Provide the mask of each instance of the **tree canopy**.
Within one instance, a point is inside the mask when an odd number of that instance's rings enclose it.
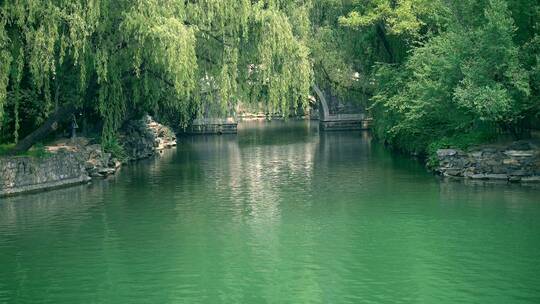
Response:
[[[360,90],[367,94],[367,104],[375,121],[375,134],[390,145],[407,152],[423,154],[440,147],[456,145],[463,146],[485,142],[502,134],[509,134],[516,138],[530,136],[530,130],[540,126],[540,103],[538,70],[540,62],[540,2],[523,0],[476,0],[454,1],[432,0],[393,0],[337,1],[321,1],[319,10],[312,19],[315,36],[328,50],[330,45],[340,45],[344,48],[333,48],[329,56],[322,56],[320,66],[329,71],[330,78],[345,86],[348,92]],[[313,49],[316,79],[323,81],[317,63],[318,55],[325,53]],[[352,72],[358,73],[356,79],[349,78]]]
[[[0,2],[0,142],[15,142],[37,128],[60,108],[68,106],[85,112],[101,125],[103,142],[113,141],[118,129],[126,119],[149,112],[182,127],[206,111],[231,112],[237,103],[262,102],[270,113],[286,115],[308,105],[311,84],[315,82],[330,89],[341,98],[360,101],[368,106],[375,119],[377,136],[388,143],[409,152],[424,153],[432,146],[456,143],[457,136],[478,142],[506,131],[517,137],[526,136],[530,128],[538,128],[540,117],[540,2],[527,0],[470,0],[456,1],[434,0],[141,0],[11,0]]]
[[[307,38],[309,4],[273,0],[243,1],[202,0],[198,1],[156,0],[46,0],[13,0],[0,5],[0,115],[3,137],[18,140],[21,123],[31,125],[25,127],[27,132],[36,127],[57,108],[68,104],[95,111],[103,121],[103,134],[105,138],[113,136],[125,118],[143,112],[151,112],[173,117],[181,124],[185,124],[202,109],[201,104],[204,100],[218,101],[225,110],[239,100],[263,99],[270,111],[285,113],[307,103],[312,74]]]
[[[441,7],[425,15],[420,11],[418,25],[409,39],[403,41],[409,44],[407,56],[394,64],[379,64],[374,75],[377,85],[376,94],[372,101],[373,114],[378,118],[377,128],[378,134],[389,142],[407,151],[419,153],[427,152],[431,144],[433,149],[441,146],[482,142],[507,131],[517,137],[526,136],[533,124],[538,122],[540,107],[537,76],[539,64],[538,40],[540,27],[540,4],[527,1],[488,0],[432,3]]]

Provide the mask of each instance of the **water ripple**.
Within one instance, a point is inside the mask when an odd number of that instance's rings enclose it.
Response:
[[[426,172],[422,165],[404,157],[392,155],[369,139],[356,133],[319,133],[308,124],[291,122],[287,124],[243,125],[238,136],[184,138],[178,150],[168,151],[160,158],[141,162],[125,168],[112,180],[95,182],[91,185],[0,200],[0,303],[540,303],[540,207],[538,189],[512,186],[468,185],[461,183],[442,183]]]

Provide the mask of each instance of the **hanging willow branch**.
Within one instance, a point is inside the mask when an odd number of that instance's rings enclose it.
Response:
[[[114,137],[118,128],[129,113],[150,109],[166,108],[182,119],[188,118],[200,110],[202,97],[210,91],[215,98],[211,100],[225,110],[233,108],[238,101],[250,102],[245,96],[253,94],[266,103],[270,112],[286,113],[292,108],[306,106],[311,80],[313,74],[306,40],[297,29],[309,27],[309,19],[298,19],[291,14],[299,10],[304,11],[310,6],[310,0],[299,3],[277,0],[206,0],[192,1],[168,0],[95,0],[52,1],[29,0],[4,2],[0,7],[0,128],[12,128],[16,138],[20,125],[29,126],[18,113],[19,107],[14,99],[8,99],[17,89],[16,83],[20,82],[20,89],[37,97],[36,104],[25,104],[25,112],[38,112],[43,119],[51,118],[55,121],[54,100],[69,100],[68,106],[89,108],[102,117],[104,138]],[[2,123],[3,109],[7,103],[16,111],[9,125]],[[26,135],[35,130],[19,130]],[[20,65],[22,74],[14,77]],[[60,79],[62,90],[56,91]]]

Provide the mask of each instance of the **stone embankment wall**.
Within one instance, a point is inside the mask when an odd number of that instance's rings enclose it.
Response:
[[[439,163],[435,171],[445,177],[456,178],[465,178],[477,180],[495,180],[513,182],[540,182],[540,149],[537,144],[530,142],[517,142],[508,146],[498,147],[481,147],[466,151],[455,149],[444,149],[436,151]]]
[[[0,159],[0,196],[13,195],[26,192],[30,192],[48,188],[52,188],[88,182],[90,179],[85,169],[83,160],[79,153],[67,152],[60,152],[51,156],[42,158],[26,157],[18,157],[4,158]]]
[[[76,144],[51,147],[51,154],[41,158],[29,157],[12,157],[0,158],[0,197],[85,183],[94,178],[104,178],[114,174],[122,167],[122,162],[114,157],[109,153],[105,153],[100,145],[86,145],[84,140],[79,140]],[[124,163],[150,157],[165,149],[176,146],[176,137],[170,129],[154,121],[148,116],[141,120],[130,122],[122,132],[120,140],[125,149],[127,156]]]

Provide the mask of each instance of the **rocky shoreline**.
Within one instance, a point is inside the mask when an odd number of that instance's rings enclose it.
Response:
[[[149,115],[142,119],[128,122],[121,132],[119,138],[119,142],[123,147],[126,154],[126,158],[122,160],[115,158],[109,153],[104,153],[100,144],[82,146],[79,150],[85,160],[85,170],[91,178],[104,178],[114,174],[120,169],[123,164],[151,157],[166,149],[177,146],[177,140],[174,132],[169,128],[153,120]]]
[[[46,147],[49,152],[47,156],[40,158],[25,156],[17,156],[0,158],[0,197],[52,189],[90,182],[93,179],[106,178],[117,173],[122,166],[130,162],[155,156],[164,150],[177,145],[175,133],[169,128],[156,122],[151,117],[147,116],[142,119],[127,123],[120,133],[119,140],[125,151],[125,158],[119,160],[103,150],[100,144],[91,144],[86,138],[79,138],[74,142],[68,140]],[[468,150],[452,149],[441,149],[437,151],[438,164],[433,170],[443,178],[475,180],[530,183],[540,183],[540,141],[520,141],[505,145],[476,147]]]
[[[48,155],[42,158],[28,157],[10,157],[0,158],[0,197],[9,196],[32,192],[41,191],[85,183],[97,178],[105,178],[115,174],[124,165],[130,162],[151,157],[158,154],[165,149],[171,148],[177,145],[176,136],[171,129],[154,121],[151,117],[147,116],[142,119],[129,122],[121,132],[119,140],[125,151],[126,157],[121,160],[114,157],[109,153],[104,152],[100,144],[89,144],[89,140],[80,137],[75,142],[66,141],[47,147]]]
[[[508,145],[498,146],[490,146],[478,147],[465,151],[457,149],[441,149],[437,151],[438,166],[435,168],[435,172],[446,178],[454,178],[476,180],[490,180],[507,182],[540,183],[540,144],[532,141],[519,141]]]

